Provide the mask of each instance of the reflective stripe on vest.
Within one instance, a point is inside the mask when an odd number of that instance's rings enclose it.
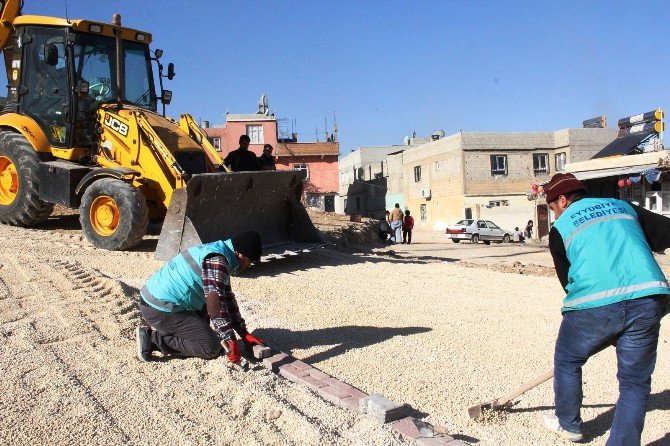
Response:
[[[186,262],[197,276],[202,276],[202,268],[188,251],[183,251],[183,252],[179,254],[183,257]]]
[[[144,301],[155,308],[160,309],[164,311],[171,312],[179,312],[185,310],[179,305],[157,299],[151,294],[145,284],[140,291],[141,296]]]
[[[596,218],[581,226],[580,226],[572,232],[565,242],[565,249],[567,250],[574,237],[582,231],[587,228],[595,224],[600,223],[606,221],[620,219],[629,219],[634,221],[638,221],[633,216],[624,214],[624,215],[618,214],[620,215],[605,216]]]
[[[606,198],[584,198],[570,204],[553,224],[562,238],[569,266],[566,288],[567,294],[563,302],[562,311],[571,311],[598,307],[655,294],[670,294],[670,289],[666,278],[655,259],[638,220],[637,214],[631,205],[622,200]]]
[[[151,306],[159,310],[167,312],[186,311],[200,311],[205,304],[205,298],[202,280],[202,263],[207,256],[215,254],[223,256],[226,260],[226,264],[230,273],[239,267],[231,240],[225,240],[208,243],[190,248],[177,255],[150,277],[145,286],[145,301]]]
[[[573,300],[569,302],[570,305],[563,306],[564,311],[582,304],[595,301],[613,296],[640,291],[652,288],[659,288],[670,289],[668,282],[656,281],[608,290],[581,297]]]

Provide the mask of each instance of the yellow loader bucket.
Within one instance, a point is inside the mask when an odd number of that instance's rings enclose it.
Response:
[[[302,182],[300,176],[292,171],[261,171],[253,172],[219,173],[197,174],[190,179],[186,187],[174,191],[163,225],[155,256],[158,260],[169,260],[180,252],[193,246],[218,240],[224,240],[247,230],[256,230],[262,238],[264,256],[302,251],[321,244],[321,235],[311,221],[299,198],[302,192]]]

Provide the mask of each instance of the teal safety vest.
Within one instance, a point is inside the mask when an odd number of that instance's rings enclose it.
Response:
[[[670,294],[668,282],[658,264],[654,258],[643,231],[639,224],[637,214],[627,202],[615,199],[593,198],[584,198],[569,205],[554,224],[562,238],[570,265],[568,275],[567,294],[563,303],[562,312],[599,307],[623,301],[659,294]]]
[[[205,258],[212,254],[223,255],[226,259],[231,275],[238,269],[238,263],[231,240],[224,240],[196,246],[180,253],[158,270],[147,282],[140,292],[143,299],[147,304],[161,311],[167,312],[200,311],[205,304],[205,300],[202,277],[202,265]]]

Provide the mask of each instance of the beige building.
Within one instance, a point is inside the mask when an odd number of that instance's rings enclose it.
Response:
[[[567,129],[551,132],[517,133],[481,133],[461,132],[417,147],[408,147],[400,154],[393,156],[402,158],[402,187],[398,188],[404,197],[404,207],[410,210],[415,219],[415,227],[442,231],[446,226],[464,218],[479,218],[491,220],[505,229],[512,229],[516,226],[523,227],[528,220],[534,220],[536,228],[541,228],[540,237],[548,230],[548,212],[545,205],[531,201],[526,197],[532,185],[547,181],[553,173],[564,170],[566,163],[588,159],[616,138],[616,129],[589,128],[585,129]],[[393,178],[389,178],[389,194],[396,193]],[[390,164],[387,170],[389,176],[392,169]],[[391,164],[391,157],[386,161]]]

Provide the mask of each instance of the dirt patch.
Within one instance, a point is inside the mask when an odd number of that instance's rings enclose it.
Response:
[[[460,261],[456,264],[469,268],[476,268],[483,269],[505,273],[527,275],[543,277],[556,277],[556,273],[554,268],[530,263],[526,264],[518,261],[512,262],[504,262],[483,264],[464,261]]]

